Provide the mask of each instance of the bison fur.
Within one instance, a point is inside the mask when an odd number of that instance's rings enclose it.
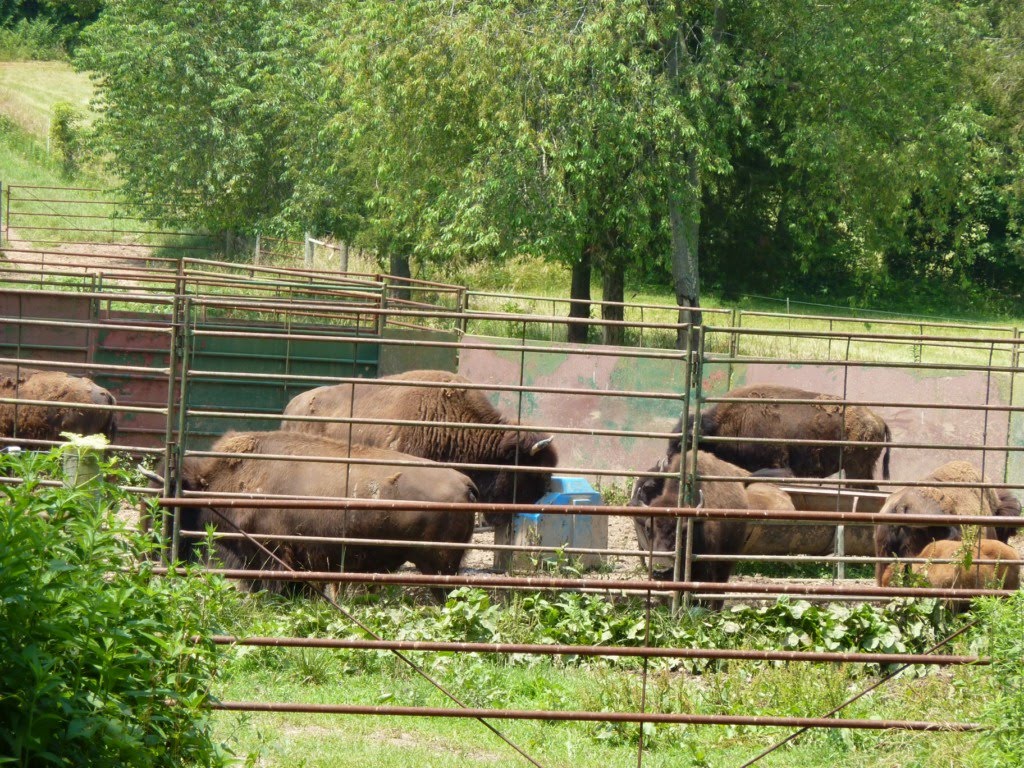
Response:
[[[927,560],[952,560],[953,562],[936,562],[891,564],[887,566],[880,580],[881,587],[889,586],[899,572],[905,573],[907,569],[922,578],[933,588],[952,588],[974,589],[997,588],[1016,590],[1020,585],[1020,555],[1014,548],[998,540],[983,539],[972,546],[960,541],[948,540],[933,541],[915,556]],[[965,567],[963,560],[968,553],[972,562],[970,567]],[[990,563],[977,562],[989,560],[998,562]]]
[[[62,432],[71,432],[82,435],[103,434],[112,442],[116,436],[116,412],[108,410],[74,407],[78,405],[93,405],[112,406],[117,404],[110,392],[87,378],[75,376],[59,371],[41,370],[6,364],[0,366],[0,396],[13,399],[47,401],[56,405],[39,405],[0,403],[0,437],[19,438],[27,440],[60,441]]]
[[[996,489],[996,493],[998,498],[998,504],[995,510],[995,515],[1005,517],[1010,517],[1019,518],[1021,515],[1021,502],[1013,493],[1006,489]],[[996,539],[1005,543],[1021,529],[1016,526],[995,526]]]
[[[872,479],[878,458],[883,455],[882,478],[889,479],[889,448],[881,444],[891,441],[891,432],[884,420],[866,406],[843,405],[842,398],[786,386],[765,384],[737,388],[726,393],[725,397],[746,399],[750,402],[714,403],[700,414],[699,437],[748,438],[868,442],[880,445],[804,445],[792,443],[715,442],[699,443],[701,448],[726,461],[751,471],[767,468],[786,468],[798,477],[827,477],[842,469],[850,479]],[[668,457],[678,453],[683,443],[689,446],[693,437],[694,418],[691,414],[685,435],[681,434],[681,418],[675,425],[667,450]],[[814,400],[809,403],[776,403],[780,399]]]
[[[420,458],[380,448],[350,445],[326,437],[289,432],[231,432],[216,441],[212,451],[246,456],[186,458],[181,475],[182,491],[210,494],[245,494],[257,498],[280,496],[381,499],[449,503],[473,503],[479,499],[473,482],[465,475]],[[398,510],[293,509],[284,506],[273,508],[181,508],[181,528],[202,531],[208,524],[230,533],[239,530],[250,534],[387,539],[414,541],[468,543],[473,533],[473,514],[464,511]],[[325,542],[268,541],[265,545],[291,569],[322,571],[390,572],[411,561],[423,574],[456,574],[466,550],[459,548],[354,545]],[[281,569],[282,565],[251,541],[243,539],[217,539],[215,555],[228,567],[252,569]],[[328,462],[259,458],[273,455],[338,459],[338,463]],[[267,581],[253,586],[282,592],[282,582]],[[391,461],[397,464],[349,464],[348,459]],[[187,546],[184,559],[197,559],[197,549]]]
[[[981,485],[989,482],[971,463],[963,461],[952,461],[939,467],[921,480],[937,484],[901,488],[890,495],[880,511],[881,514],[983,516],[993,516],[1001,503],[994,489]],[[914,557],[933,541],[944,540],[975,539],[978,535],[975,525],[963,530],[959,524],[902,525],[885,523],[875,527],[875,555],[880,558],[903,558]],[[979,535],[984,539],[997,539],[996,529],[985,526]],[[881,583],[886,564],[880,561],[876,566],[876,580]],[[981,487],[949,487],[947,483],[975,483]]]
[[[348,383],[317,388],[298,395],[287,405],[283,415],[433,422],[439,423],[423,426],[369,423],[339,423],[284,420],[281,429],[308,434],[318,434],[352,443],[385,448],[440,462],[494,465],[494,469],[467,467],[463,470],[475,483],[483,502],[532,504],[547,492],[552,469],[557,465],[557,454],[548,435],[512,426],[490,403],[480,390],[463,388],[470,380],[457,374],[438,370],[415,370],[354,385]],[[460,425],[492,425],[497,429],[484,429]],[[424,382],[435,386],[418,386],[406,382]],[[509,467],[525,467],[528,471],[517,471]],[[492,523],[505,516],[493,516]]]
[[[748,473],[707,453],[690,451],[687,455],[687,472],[691,469],[695,459],[698,476],[697,491],[702,498],[704,509],[747,509],[747,502],[742,481]],[[691,549],[695,555],[708,554],[734,555],[741,551],[746,533],[746,523],[741,520],[696,520],[693,525],[694,539]],[[675,549],[676,520],[668,517],[633,517],[641,548],[650,547],[662,551]],[[644,492],[637,493],[635,486],[633,506],[676,507],[679,503],[681,455],[676,454],[663,470],[677,475],[665,479],[661,492],[647,504],[643,504]],[[733,569],[733,563],[729,561],[703,562],[698,560],[693,563],[690,576],[694,581],[727,582]],[[656,579],[670,579],[672,562],[669,558],[657,559],[651,567]],[[704,481],[699,478],[708,476],[724,476],[736,479],[723,481]],[[713,609],[721,609],[722,599],[709,600],[707,606]]]

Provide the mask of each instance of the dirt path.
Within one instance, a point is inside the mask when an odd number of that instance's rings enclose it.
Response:
[[[0,248],[0,259],[6,264],[45,277],[49,269],[56,269],[55,274],[87,274],[100,273],[125,284],[135,284],[134,279],[118,273],[131,273],[147,267],[147,261],[153,254],[153,249],[149,246],[109,243],[66,243],[37,245],[23,238],[17,230],[10,228],[4,234],[3,244]]]

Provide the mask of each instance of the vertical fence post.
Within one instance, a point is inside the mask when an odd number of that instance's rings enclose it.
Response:
[[[1014,407],[1015,384],[1020,363],[1020,356],[1019,343],[1021,339],[1021,332],[1016,325],[1013,329],[1013,340],[1010,351],[1010,374],[1008,403],[1010,407],[1007,414],[1007,444],[1010,445],[1013,436],[1014,416],[1013,405]],[[1011,463],[1016,464],[1015,458],[1018,454],[1013,451],[1007,451],[1004,466],[1003,482],[1008,484],[1011,467]]]
[[[311,270],[313,267],[313,263],[314,247],[311,233],[307,231],[304,234],[304,265],[307,270]]]
[[[176,447],[175,474],[175,496],[181,496],[182,467],[187,440],[187,426],[189,357],[191,353],[191,332],[192,313],[191,298],[185,295],[182,302],[182,324],[180,338],[180,379],[178,421],[178,443]],[[180,545],[181,507],[175,507],[171,519],[171,556],[172,562],[179,559]]]
[[[697,344],[694,348],[694,329],[691,323],[687,337],[686,354],[687,358],[684,382],[685,394],[683,412],[681,416],[680,498],[676,500],[679,505],[693,506],[696,498],[695,485],[697,471],[696,460],[699,436],[701,377],[701,364],[703,356],[705,338],[702,325],[697,327]],[[691,581],[692,575],[694,520],[692,516],[685,520],[686,536],[685,551],[682,545],[682,521],[677,520],[673,580]],[[694,457],[693,465],[688,473],[686,459],[688,454],[686,438],[691,412],[693,416],[694,427],[691,435],[691,447]],[[678,614],[680,606],[680,593],[674,592],[672,599],[672,614]],[[691,593],[687,592],[682,596],[682,605],[687,608],[691,602]]]
[[[255,238],[254,255],[253,260],[253,264],[257,266],[260,265],[261,255],[261,233],[256,231]]]
[[[342,242],[340,249],[340,272],[345,273],[349,272],[349,246],[347,242]]]
[[[4,239],[5,241],[5,236],[6,232],[0,232],[0,245],[3,245]],[[3,199],[3,185],[0,181],[0,203]]]

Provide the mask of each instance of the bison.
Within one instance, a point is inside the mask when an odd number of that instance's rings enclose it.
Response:
[[[1020,587],[1020,555],[1014,548],[998,540],[983,539],[974,546],[955,540],[940,540],[929,543],[916,557],[928,560],[951,560],[955,562],[888,564],[880,579],[881,586],[887,587],[898,573],[905,573],[908,566],[912,573],[922,577],[932,588],[950,588],[981,589],[993,587],[1015,590]],[[973,561],[971,567],[965,567],[962,561],[968,550]],[[978,560],[992,560],[996,563],[977,563]]]
[[[1020,517],[1021,513],[1021,503],[1013,493],[1006,489],[996,489],[996,493],[998,498],[998,504],[995,510],[996,516],[1011,517]],[[1015,526],[996,526],[995,530],[997,539],[1002,542],[1007,543],[1011,537],[1017,533],[1019,529]]]
[[[901,488],[890,495],[881,510],[882,514],[931,515],[994,515],[1000,506],[1000,497],[993,489],[985,487],[948,487],[948,483],[973,483],[981,485],[989,482],[971,463],[963,461],[953,461],[941,466],[924,478],[922,482],[935,482],[934,486],[916,486]],[[881,558],[906,558],[915,556],[933,541],[976,537],[976,531],[962,531],[959,524],[932,524],[921,526],[889,524],[878,524],[875,529],[875,556]],[[985,526],[980,537],[987,539],[998,539],[997,529]],[[885,562],[877,562],[876,567],[876,580],[881,583],[886,566]]]
[[[844,405],[841,398],[786,386],[765,384],[744,387],[728,391],[724,397],[747,399],[751,402],[714,403],[700,414],[700,437],[755,438],[796,440],[850,441],[876,443],[880,445],[806,445],[790,443],[709,442],[700,446],[721,459],[751,471],[767,468],[789,469],[797,477],[827,477],[842,469],[851,479],[872,479],[878,457],[884,453],[882,443],[891,441],[891,432],[884,420],[865,406]],[[669,457],[680,452],[683,443],[689,446],[693,434],[694,418],[691,414],[685,436],[681,434],[670,439],[667,453]],[[883,479],[889,479],[889,448],[885,446],[882,470]],[[815,401],[801,404],[776,403],[777,399],[801,399]],[[681,417],[673,429],[673,433],[681,433]]]
[[[557,455],[551,437],[510,425],[479,390],[463,388],[470,380],[457,374],[438,370],[415,370],[365,383],[324,386],[302,393],[291,400],[284,411],[284,416],[306,416],[435,422],[448,423],[444,426],[421,426],[368,423],[339,423],[283,420],[282,430],[325,436],[353,443],[386,448],[440,462],[495,465],[493,469],[466,467],[464,471],[476,484],[482,501],[490,503],[533,503],[547,492],[551,471],[525,472],[507,471],[504,467],[519,466],[548,470],[557,466]],[[492,425],[506,428],[490,429],[456,426],[451,424]],[[443,386],[416,386],[405,382],[426,382]]]
[[[320,436],[281,431],[227,433],[212,446],[218,453],[245,454],[245,458],[221,457],[186,458],[181,475],[183,491],[211,494],[245,494],[258,497],[301,496],[378,499],[450,503],[476,503],[477,491],[471,480],[459,472],[416,457],[384,449],[352,445]],[[202,530],[209,524],[232,533],[235,528],[250,534],[388,539],[412,541],[469,543],[473,530],[473,514],[464,511],[398,510],[290,509],[284,506],[277,508],[181,508],[181,529]],[[264,544],[292,569],[321,571],[388,572],[410,561],[424,574],[455,574],[459,569],[465,549],[398,546],[363,546],[326,542],[269,541]],[[281,568],[272,557],[247,539],[217,539],[215,553],[226,566],[253,569]],[[270,455],[314,457],[337,459],[336,463],[258,458]],[[346,463],[348,459],[417,463],[413,465]],[[199,545],[185,548],[184,559],[195,560]],[[270,582],[252,585],[282,592],[280,583]]]
[[[835,526],[779,523],[751,523],[746,525],[746,535],[740,551],[745,555],[788,555],[792,554],[827,555],[835,551]],[[792,475],[785,470],[762,470],[752,473],[742,471],[747,508],[768,511],[793,511],[795,507],[789,495],[776,485],[758,481],[766,477],[787,477]],[[663,491],[664,477],[642,477],[635,480],[629,506],[648,506]],[[870,531],[861,535],[860,529],[854,528],[847,531],[846,554],[874,555],[874,548]],[[650,472],[666,472],[669,460],[663,457]]]
[[[698,491],[702,498],[704,509],[747,509],[747,502],[742,481],[748,473],[707,453],[690,451],[687,455],[687,471],[692,468],[695,454],[698,475],[702,477],[711,475],[733,477],[737,480],[702,482],[698,477]],[[692,548],[694,554],[734,555],[740,552],[746,535],[746,523],[741,520],[697,520],[693,525],[694,537]],[[634,520],[641,548],[664,551],[675,549],[676,519],[666,517],[648,518],[637,516]],[[639,482],[634,488],[631,506],[674,507],[679,503],[679,477],[665,479],[660,493],[647,501],[645,483]],[[730,561],[698,561],[693,562],[691,577],[694,581],[728,582],[734,564]],[[671,579],[672,560],[668,558],[656,558],[652,568],[656,579]],[[680,472],[681,455],[677,454],[666,464],[660,464],[655,471]],[[722,599],[708,601],[708,607],[717,610],[722,606]]]
[[[116,413],[112,410],[103,410],[74,407],[78,404],[111,406],[116,404],[111,393],[88,378],[74,376],[58,371],[48,371],[7,364],[0,366],[0,397],[53,402],[54,405],[33,405],[17,403],[0,403],[0,436],[43,441],[60,441],[62,432],[73,432],[79,434],[103,434],[112,442],[116,435]]]

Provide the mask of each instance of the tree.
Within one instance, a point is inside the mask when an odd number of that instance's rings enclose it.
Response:
[[[671,236],[667,213],[669,200],[694,199],[691,177],[674,171],[687,162],[703,174],[725,165],[720,137],[733,129],[739,115],[728,91],[700,89],[700,79],[715,75],[719,61],[710,55],[685,79],[668,72],[663,62],[678,25],[672,7],[651,10],[649,3],[629,0],[582,6],[566,2],[456,3],[422,0],[404,3],[360,3],[349,8],[348,34],[334,43],[348,75],[351,156],[360,158],[361,187],[370,191],[369,227],[402,236],[418,257],[455,261],[466,258],[496,258],[526,251],[559,260],[583,274],[589,264],[603,273],[613,301],[621,299],[626,264],[658,253]],[[573,317],[586,317],[588,282],[575,278]]]
[[[314,220],[330,207],[319,197],[323,183],[304,187],[300,181],[303,156],[323,145],[307,115],[318,113],[318,94],[306,62],[315,61],[314,49],[330,32],[330,25],[309,23],[312,5],[301,0],[283,4],[253,0],[201,3],[178,0],[113,0],[86,33],[86,44],[76,62],[95,76],[100,116],[96,128],[98,148],[106,154],[129,199],[145,211],[160,211],[165,223],[217,230],[254,231],[260,223],[281,216],[287,205]]]
[[[917,199],[923,216],[938,218],[972,158],[961,107],[967,81],[963,53],[975,30],[956,6],[875,0],[835,3],[656,3],[628,0],[583,6],[567,2],[477,4],[420,0],[401,4],[361,2],[345,38],[335,41],[339,58],[349,69],[353,137],[377,228],[402,235],[420,258],[496,257],[524,251],[542,254],[582,270],[587,262],[602,273],[608,292],[620,293],[624,267],[654,259],[669,265],[678,302],[684,310],[699,306],[701,247],[714,262],[722,245],[748,227],[781,253],[774,261],[806,272],[878,274],[883,245],[903,235],[908,204]],[[740,213],[724,223],[707,215],[729,216],[737,195],[747,200]],[[759,193],[730,183],[734,180],[758,181]]]

